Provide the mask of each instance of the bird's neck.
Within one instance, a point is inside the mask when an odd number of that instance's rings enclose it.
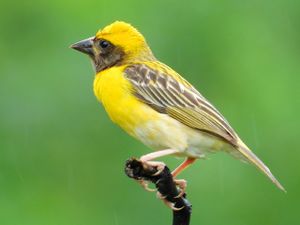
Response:
[[[127,57],[125,57],[122,63],[123,64],[131,64],[139,62],[145,62],[149,61],[149,62],[153,61],[157,61],[157,60],[153,54],[151,50],[148,46],[145,46],[145,47],[138,49],[140,50],[136,52],[132,52],[128,54],[127,53]]]

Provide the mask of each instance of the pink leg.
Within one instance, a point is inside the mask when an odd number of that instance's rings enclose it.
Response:
[[[152,161],[154,159],[168,155],[174,154],[179,152],[178,150],[170,149],[164,149],[166,150],[162,150],[154,152],[144,155],[139,159],[142,161]]]
[[[184,162],[177,167],[172,173],[173,177],[175,177],[180,173],[194,162],[195,162],[196,158],[187,158]]]
[[[177,167],[172,173],[173,178],[174,178],[185,169],[193,163],[195,162],[196,158],[187,158],[184,162]],[[179,195],[176,197],[182,197],[185,192],[187,186],[187,182],[183,179],[174,179],[174,182],[179,186],[180,190],[181,190]]]

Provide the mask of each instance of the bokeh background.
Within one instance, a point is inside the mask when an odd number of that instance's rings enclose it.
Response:
[[[180,176],[188,180],[188,196],[193,205],[192,224],[237,225],[290,225],[299,224],[299,196],[300,192],[299,141],[300,28],[300,1],[293,0],[235,1],[202,0],[198,1],[125,1],[121,0],[109,1],[98,0],[72,1],[66,0],[30,1],[1,1],[0,8],[0,224],[7,225],[128,225],[171,224],[171,211],[151,193],[144,192],[136,183],[125,176],[123,170],[125,160],[131,156],[138,156],[147,153],[149,149],[130,137],[110,122],[104,110],[93,95],[92,88],[94,73],[88,58],[67,47],[74,42],[93,35],[100,28],[116,20],[122,20],[132,23],[144,34],[157,57],[181,73],[201,91],[226,117],[244,140],[271,169],[287,190],[287,194],[280,191],[252,166],[240,162],[225,154],[212,155],[194,165]],[[173,169],[182,159],[162,158]]]

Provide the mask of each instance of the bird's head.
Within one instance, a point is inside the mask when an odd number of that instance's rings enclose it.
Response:
[[[92,60],[97,73],[108,68],[115,66],[121,65],[126,63],[130,63],[138,61],[151,61],[155,59],[142,34],[135,28],[127,23],[117,21],[113,23],[98,31],[95,36],[78,42],[70,46],[74,49],[89,55]]]

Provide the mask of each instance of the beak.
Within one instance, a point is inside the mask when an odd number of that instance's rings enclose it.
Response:
[[[71,45],[70,48],[72,48],[76,50],[89,55],[92,56],[94,55],[93,48],[93,41],[94,37],[92,37],[87,39],[86,39],[78,42]]]

